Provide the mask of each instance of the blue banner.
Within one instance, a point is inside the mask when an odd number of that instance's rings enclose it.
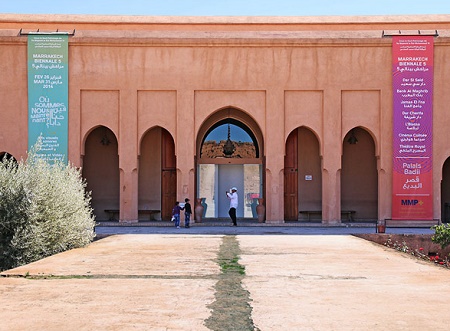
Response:
[[[28,35],[28,42],[28,149],[35,145],[39,137],[42,136],[42,142],[37,155],[51,163],[58,160],[67,163],[68,153],[68,35]]]

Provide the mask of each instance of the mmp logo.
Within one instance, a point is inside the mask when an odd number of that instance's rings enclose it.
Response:
[[[406,206],[416,206],[417,204],[422,205],[423,205],[423,201],[420,201],[416,199],[402,199],[401,201],[401,205]]]

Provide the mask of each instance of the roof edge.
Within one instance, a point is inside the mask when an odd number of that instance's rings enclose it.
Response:
[[[31,22],[50,22],[55,23],[59,22],[70,23],[122,23],[126,24],[130,23],[137,24],[223,24],[227,25],[240,24],[284,24],[332,24],[353,23],[357,24],[384,23],[430,23],[434,22],[439,23],[450,22],[450,14],[420,15],[395,15],[339,16],[141,16],[99,15],[50,14],[4,14],[0,13],[0,22],[14,22],[18,23]]]

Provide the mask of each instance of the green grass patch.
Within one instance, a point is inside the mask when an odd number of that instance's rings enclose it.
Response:
[[[211,310],[211,316],[205,322],[205,326],[211,330],[218,331],[228,330],[239,331],[257,331],[252,319],[252,308],[249,303],[251,301],[249,292],[243,288],[242,283],[245,276],[245,267],[239,263],[241,251],[236,236],[225,236],[218,252],[217,263],[221,269],[221,273],[215,286],[215,301],[208,306]]]

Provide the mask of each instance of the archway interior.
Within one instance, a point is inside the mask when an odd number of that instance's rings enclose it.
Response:
[[[161,143],[161,128],[154,128],[147,132],[142,139],[140,146],[138,181],[138,209],[146,209],[161,210]],[[161,215],[157,215],[158,220]]]
[[[444,223],[449,223],[450,221],[450,157],[449,159],[448,157],[443,166],[442,172],[441,191],[441,221]]]
[[[113,132],[108,127],[100,126],[92,131],[88,136],[85,143],[85,154],[83,158],[82,176],[87,180],[87,190],[92,192],[92,196],[91,205],[97,220],[108,220],[110,216],[105,210],[119,210],[120,204],[120,182],[119,167],[118,144],[117,140]]]
[[[2,162],[6,160],[11,160],[11,159],[16,162],[18,161],[10,154],[6,152],[0,152],[0,162]]]
[[[365,130],[361,128],[354,128],[348,132],[343,141],[342,169],[341,174],[341,211],[355,211],[354,218],[360,220],[378,220],[378,181],[377,162],[375,152],[375,144],[371,135]]]
[[[321,219],[322,199],[322,176],[321,167],[320,148],[318,139],[312,131],[304,126],[291,131],[286,141],[284,172],[284,217],[286,221],[304,221]]]
[[[156,127],[151,129],[143,136],[140,147],[138,182],[138,210],[158,210],[161,212],[152,217],[158,220],[170,220],[171,216],[171,212],[176,200],[176,161],[174,140],[168,131],[160,127]],[[148,219],[148,215],[138,215],[140,220]]]
[[[231,187],[237,187],[238,198],[239,205],[237,209],[237,217],[242,218],[257,218],[256,209],[258,198],[262,197],[263,188],[262,181],[262,164],[198,164],[198,190],[202,203],[205,208],[203,217],[208,218],[228,218],[229,202],[225,192],[230,192]]]
[[[257,137],[249,127],[238,119],[230,117],[222,118],[213,123],[204,132],[199,150],[200,157],[197,162],[197,196],[201,198],[204,209],[204,218],[228,218],[229,203],[226,194],[233,187],[238,188],[239,204],[236,215],[240,218],[256,218],[257,199],[263,197],[263,166]],[[232,144],[232,153],[225,153],[224,148],[229,139]]]

